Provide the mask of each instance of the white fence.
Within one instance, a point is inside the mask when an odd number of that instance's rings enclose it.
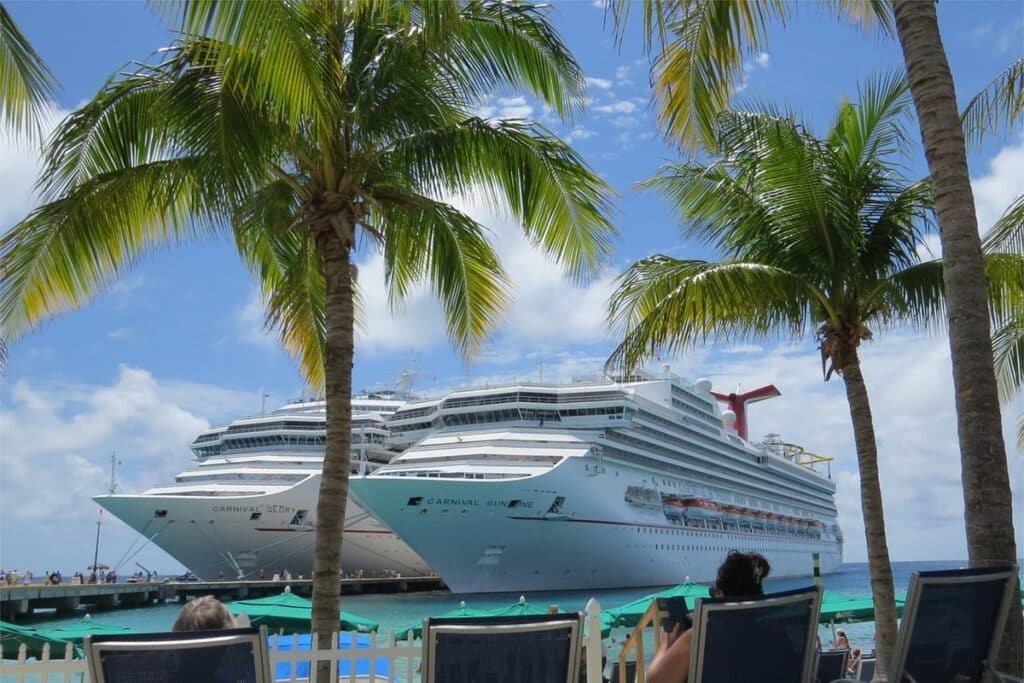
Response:
[[[315,670],[315,662],[332,662],[332,670],[338,672],[337,662],[348,662],[347,673],[333,679],[339,683],[420,683],[419,670],[422,658],[422,645],[410,635],[408,641],[396,641],[392,635],[385,639],[373,634],[369,635],[352,633],[350,642],[354,647],[302,650],[297,647],[297,637],[280,635],[269,650],[273,670],[278,664],[287,663],[291,675],[276,680],[291,683],[303,683],[309,679],[300,676],[298,664],[307,663]],[[40,660],[28,660],[25,645],[20,646],[16,660],[4,660],[5,654],[0,647],[0,683],[88,683],[88,663],[83,659],[74,659],[74,649],[69,643],[61,657],[45,645]],[[600,605],[592,598],[587,604],[585,613],[586,633],[584,640],[586,661],[587,683],[601,683],[601,639]],[[386,660],[388,676],[375,675],[376,663],[381,659]],[[357,675],[357,663],[369,662],[368,674]],[[370,638],[369,647],[355,646],[360,639]],[[337,636],[333,642],[339,644]]]

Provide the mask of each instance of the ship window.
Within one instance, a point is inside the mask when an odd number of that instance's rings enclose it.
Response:
[[[519,499],[514,499],[510,501],[509,502],[508,506],[510,509],[518,507],[521,503],[522,501]]]
[[[157,509],[154,513],[154,517],[159,518],[165,518],[167,515],[168,511],[165,509]]]
[[[252,521],[260,519],[262,513],[260,512],[255,512],[251,514],[250,519]]]
[[[407,506],[413,507],[421,505],[423,497],[410,497],[407,502]]]

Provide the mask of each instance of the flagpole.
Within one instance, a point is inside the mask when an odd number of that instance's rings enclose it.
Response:
[[[99,516],[97,522],[97,527],[94,551],[94,560],[92,564],[92,572],[90,576],[91,581],[98,583],[98,551],[102,518],[103,508],[99,507]],[[116,489],[115,478],[115,470],[117,462],[116,457],[116,451],[111,454],[111,472],[109,490],[110,495],[114,493]]]

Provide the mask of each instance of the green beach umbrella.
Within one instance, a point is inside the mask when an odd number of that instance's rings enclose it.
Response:
[[[91,617],[87,616],[77,624],[49,629],[43,629],[39,632],[47,637],[73,642],[77,645],[81,645],[87,636],[109,635],[136,632],[130,627],[95,622]]]
[[[830,592],[825,592],[822,599],[820,614],[820,623],[846,623],[872,621],[874,620],[873,598],[866,596],[848,596]],[[901,616],[905,601],[901,598],[896,598],[897,617]]]
[[[650,605],[652,601],[658,598],[683,597],[687,599],[687,607],[693,610],[695,598],[705,598],[709,596],[708,586],[694,583],[683,583],[637,599],[620,606],[602,610],[602,632],[606,623],[611,627],[635,627]]]
[[[541,615],[547,613],[547,608],[531,605],[522,596],[519,601],[496,609],[484,610],[467,607],[464,601],[456,608],[447,612],[434,616],[438,618],[464,618],[532,615]],[[422,622],[396,630],[395,635],[396,640],[407,640],[410,631],[415,639],[422,637]]]
[[[0,645],[4,651],[4,659],[17,659],[19,647],[23,644],[27,647],[27,657],[41,658],[44,645],[50,644],[50,659],[62,659],[66,649],[67,640],[48,636],[34,628],[24,627],[0,620]],[[76,655],[80,655],[80,650],[75,648]]]
[[[234,601],[226,605],[234,616],[245,612],[253,626],[265,625],[270,630],[285,629],[308,634],[311,626],[312,601],[294,594],[288,591],[279,594],[261,598]],[[339,615],[339,628],[343,631],[371,632],[379,629],[379,624],[357,615],[341,611]]]

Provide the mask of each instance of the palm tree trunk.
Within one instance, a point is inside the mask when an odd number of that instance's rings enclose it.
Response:
[[[353,266],[349,261],[350,249],[334,226],[326,228],[318,237],[322,273],[325,279],[325,314],[326,324],[325,373],[326,433],[325,453],[317,507],[316,541],[313,574],[313,631],[319,634],[318,646],[327,649],[333,632],[339,627],[340,593],[340,563],[350,467],[351,384],[354,349],[353,328],[354,319]],[[326,683],[331,680],[332,668],[330,661],[317,665],[317,683]],[[350,223],[345,226],[351,232]]]
[[[877,659],[876,678],[885,679],[897,632],[894,585],[886,538],[884,511],[878,473],[877,449],[872,414],[856,348],[848,348],[843,357],[842,371],[854,432],[860,476],[861,501],[875,614]]]
[[[994,368],[981,244],[953,80],[941,39],[934,2],[918,0],[893,0],[897,29],[905,60],[910,88],[917,111],[935,197],[935,207],[943,251],[943,269],[962,466],[967,543],[971,566],[1015,564],[1017,556],[1013,526],[1012,500]],[[1021,610],[1011,609],[1000,654],[1000,666],[1019,677],[1024,671],[1022,652],[1024,634]]]

